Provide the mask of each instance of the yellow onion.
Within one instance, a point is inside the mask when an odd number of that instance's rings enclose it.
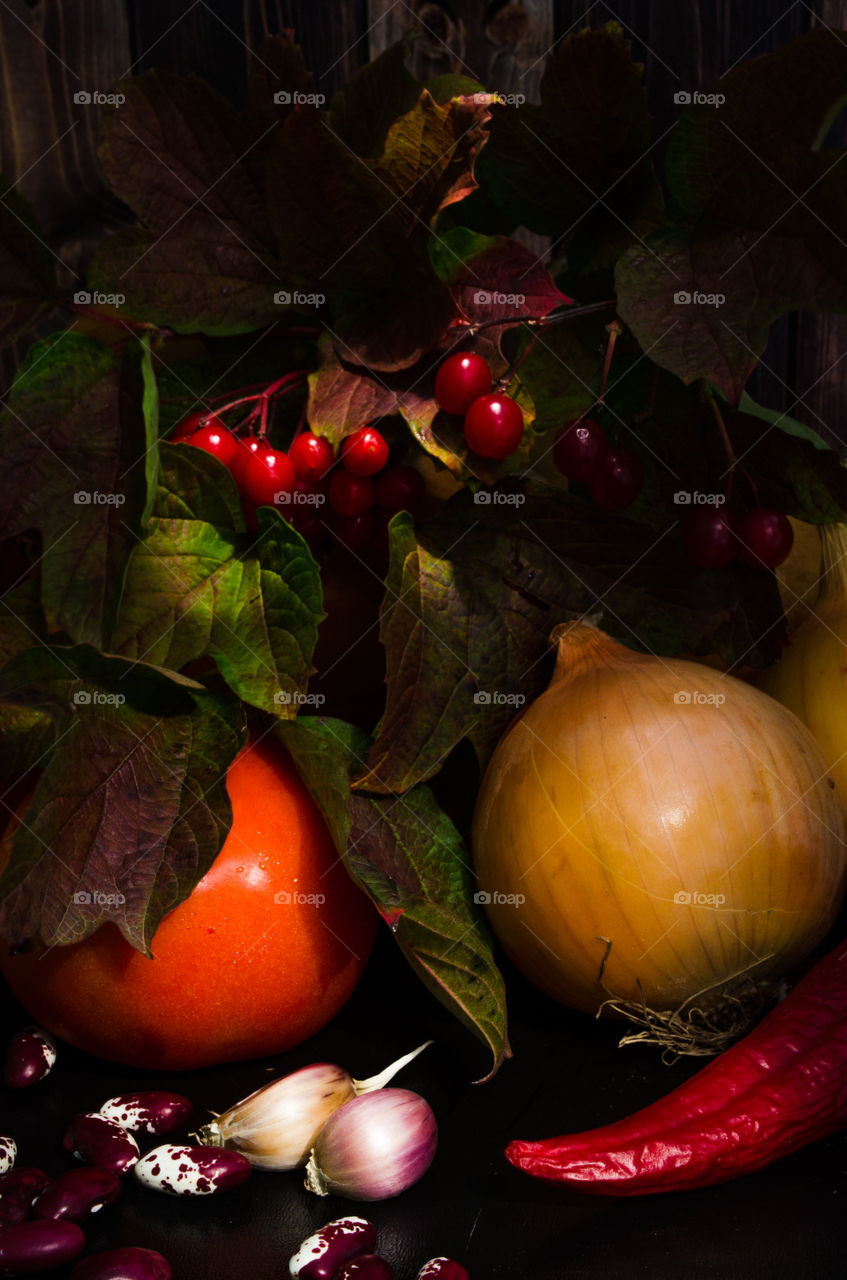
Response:
[[[847,795],[847,524],[833,524],[821,529],[823,572],[820,592],[814,606],[808,606],[808,615],[791,638],[779,661],[761,677],[759,686],[796,714],[811,731],[821,748],[828,767],[842,794]]]
[[[753,972],[758,980],[781,974],[811,951],[832,923],[846,885],[845,821],[839,796],[813,736],[790,712],[754,687],[695,662],[652,657],[630,651],[586,621],[557,628],[558,662],[550,687],[513,722],[496,750],[483,781],[474,816],[472,844],[480,895],[495,933],[518,968],[544,991],[573,1007],[595,1013],[608,995],[660,1010],[674,1009],[707,988],[714,1001],[741,972]]]

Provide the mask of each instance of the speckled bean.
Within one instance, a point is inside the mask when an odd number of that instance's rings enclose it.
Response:
[[[70,1280],[171,1280],[172,1272],[168,1261],[158,1252],[138,1247],[125,1247],[96,1254],[78,1262],[71,1273]]]
[[[469,1273],[463,1265],[446,1257],[435,1257],[424,1264],[417,1275],[416,1280],[470,1280]]]
[[[121,1193],[121,1183],[118,1175],[102,1168],[86,1167],[69,1170],[62,1174],[46,1188],[36,1201],[33,1208],[34,1217],[42,1219],[59,1219],[81,1223],[115,1201]]]
[[[4,1071],[4,1082],[7,1088],[17,1090],[29,1087],[37,1083],[49,1074],[56,1060],[56,1045],[50,1036],[38,1027],[31,1027],[20,1031],[12,1037],[7,1050]]]
[[[395,1280],[394,1270],[386,1260],[377,1255],[371,1253],[358,1255],[344,1264],[335,1274],[332,1280]]]
[[[346,1262],[357,1255],[371,1251],[376,1241],[376,1229],[371,1223],[361,1217],[350,1216],[328,1223],[303,1241],[289,1262],[289,1272],[292,1277],[298,1277],[302,1280],[332,1280],[337,1270]]]
[[[64,1146],[84,1162],[120,1175],[129,1171],[139,1159],[139,1148],[134,1138],[118,1124],[95,1112],[77,1114],[65,1135]]]
[[[0,1135],[0,1175],[9,1171],[14,1167],[17,1155],[17,1145],[13,1138],[4,1135]]]
[[[50,1270],[72,1260],[81,1252],[85,1244],[85,1236],[78,1225],[68,1222],[43,1220],[24,1222],[5,1228],[0,1234],[0,1270],[11,1275],[28,1275]]]
[[[135,1166],[136,1177],[142,1185],[174,1195],[183,1196],[202,1196],[220,1193],[238,1186],[250,1175],[252,1167],[246,1157],[235,1151],[197,1146],[164,1144],[147,1153]]]
[[[186,1123],[192,1111],[192,1104],[186,1097],[175,1093],[157,1090],[125,1094],[109,1099],[100,1109],[100,1114],[117,1123],[127,1130],[156,1135],[162,1135],[172,1132]]]

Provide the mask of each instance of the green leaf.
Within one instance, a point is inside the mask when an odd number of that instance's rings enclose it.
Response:
[[[41,712],[19,706],[0,706],[0,777],[7,783],[21,776],[40,761],[51,745],[55,736],[51,720]],[[36,577],[31,577],[0,597],[0,669],[17,654],[33,647],[44,631],[44,621],[39,598],[39,585]]]
[[[32,348],[15,381],[7,407],[0,418],[0,451],[6,460],[0,476],[0,538],[37,527],[43,536],[42,601],[49,631],[64,631],[70,638],[107,648],[118,610],[126,561],[141,532],[143,516],[149,504],[148,484],[155,474],[156,452],[151,440],[152,422],[149,394],[142,391],[146,356],[136,344],[128,346],[123,356],[91,340],[66,331]]]
[[[245,738],[241,711],[236,701],[190,691],[148,667],[101,655],[88,646],[30,650],[13,658],[0,675],[0,701],[39,710],[51,717],[57,738],[24,823],[15,838],[11,860],[0,882],[0,931],[13,945],[35,937],[47,945],[66,945],[80,940],[112,920],[131,944],[147,954],[157,926],[166,913],[186,898],[220,851],[232,818],[225,783],[226,770]]]
[[[585,413],[595,403],[602,366],[603,319],[592,319],[577,326],[567,322],[544,329],[532,336],[535,340],[532,351],[520,368],[520,378],[531,396],[536,408],[535,429],[539,433],[559,429],[567,422]]]
[[[541,105],[495,106],[490,141],[480,159],[479,178],[484,190],[513,226],[522,225],[538,233],[566,239],[573,235],[583,220],[590,215],[593,240],[618,239],[621,223],[628,226],[653,196],[656,186],[650,159],[652,137],[640,66],[631,60],[630,48],[616,22],[604,27],[566,36],[547,63],[540,89]]]
[[[831,446],[812,428],[794,418],[786,412],[770,409],[755,402],[745,391],[739,401],[739,410],[749,416],[758,418],[778,428],[785,433],[811,443],[817,450],[830,450]]]
[[[679,519],[670,513],[662,533],[620,517],[609,517],[569,494],[554,499],[505,490],[485,503],[476,503],[468,493],[456,494],[439,517],[415,526],[405,513],[391,520],[391,557],[379,634],[386,651],[387,706],[367,766],[354,785],[379,793],[402,792],[434,775],[454,745],[465,736],[472,742],[482,767],[515,713],[543,690],[550,676],[548,637],[554,626],[569,616],[602,610],[605,627],[625,643],[657,653],[704,652],[718,642],[729,644],[735,628],[741,653],[751,645],[736,581],[723,573],[703,580],[685,559],[674,531]]]
[[[364,763],[368,736],[341,721],[303,716],[295,722],[278,725],[276,730],[324,813],[349,872],[366,891],[390,926],[407,960],[437,998],[490,1048],[493,1059],[492,1074],[509,1053],[504,984],[493,958],[488,930],[473,900],[473,875],[460,836],[427,787],[417,787],[403,796],[387,798],[350,792],[349,777]]]
[[[727,425],[735,450],[741,458],[744,470],[755,478],[759,500],[764,505],[773,506],[789,515],[812,524],[822,524],[847,520],[847,473],[836,453],[826,448],[822,449],[813,441],[771,427],[763,429],[761,416],[737,412],[728,417]]]
[[[56,307],[56,283],[54,257],[47,244],[45,236],[28,203],[0,176],[0,344],[7,344],[34,328],[42,318]]]
[[[158,497],[147,535],[130,560],[121,619],[113,642],[116,652],[175,670],[203,655],[212,656],[230,687],[241,699],[273,714],[294,716],[311,674],[311,659],[322,614],[320,572],[306,544],[275,510],[260,508],[257,539],[248,548],[240,502],[230,474],[217,459],[187,445],[162,445],[163,470]]]
[[[775,52],[738,65],[712,87],[723,99],[719,106],[699,105],[686,110],[668,148],[667,169],[671,206],[686,225],[653,234],[631,248],[616,266],[619,314],[654,361],[689,383],[702,377],[715,384],[737,406],[745,382],[765,348],[771,323],[788,310],[847,311],[847,190],[844,183],[845,151],[819,149],[822,130],[847,93],[847,34],[823,28],[796,39]],[[792,84],[805,85],[799,100],[785,90]]]
[[[323,115],[306,109],[289,117],[275,141],[268,169],[270,212],[279,243],[279,256],[299,287],[321,292],[334,314],[333,331],[339,354],[347,363],[362,363],[372,370],[390,372],[411,367],[440,339],[456,312],[447,289],[433,271],[428,250],[432,223],[441,209],[462,199],[475,185],[473,166],[486,137],[483,126],[489,114],[486,100],[454,99],[440,107],[425,90],[412,108],[389,127],[380,158],[364,159],[354,153]]]
[[[116,195],[130,206],[143,226],[121,230],[101,244],[91,264],[90,277],[95,287],[124,293],[128,311],[138,318],[168,325],[179,332],[240,333],[272,321],[280,316],[273,294],[283,287],[274,254],[262,180],[247,161],[251,152],[270,138],[278,123],[255,113],[245,118],[212,87],[194,77],[180,77],[168,72],[152,71],[119,83],[126,101],[104,118],[104,138],[100,153],[104,170]]]
[[[353,153],[367,159],[374,159],[382,153],[387,135],[395,120],[413,109],[422,89],[406,68],[405,62],[408,51],[408,41],[403,40],[396,43],[358,69],[350,82],[333,97],[330,115],[330,127]]]

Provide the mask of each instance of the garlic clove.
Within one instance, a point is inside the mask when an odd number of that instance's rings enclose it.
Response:
[[[420,1095],[393,1087],[353,1098],[336,1111],[319,1133],[306,1167],[305,1187],[319,1195],[333,1194],[354,1200],[373,1201],[395,1197],[420,1179],[432,1163],[437,1145],[437,1124],[428,1104]]]

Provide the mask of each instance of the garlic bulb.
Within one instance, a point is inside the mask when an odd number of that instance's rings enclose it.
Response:
[[[842,794],[847,798],[847,524],[832,524],[821,529],[823,575],[819,595],[803,623],[795,632],[777,663],[762,675],[759,686],[796,714],[811,731],[821,747],[828,767]]]
[[[489,764],[477,801],[472,837],[474,863],[492,928],[516,965],[545,992],[576,1008],[596,1013],[606,996],[671,1011],[697,995],[696,1007],[704,1011],[741,972],[759,979],[777,977],[808,954],[830,927],[844,892],[847,869],[845,819],[837,791],[816,741],[795,716],[759,690],[701,664],[634,653],[582,620],[558,629],[559,661],[550,687],[512,723]]]
[[[305,1164],[319,1132],[332,1114],[344,1103],[355,1097],[381,1089],[398,1071],[433,1042],[429,1040],[376,1075],[364,1081],[355,1080],[341,1067],[326,1063],[312,1064],[262,1087],[204,1126],[196,1136],[202,1144],[235,1150],[244,1155],[254,1167],[267,1170],[289,1170]]]

